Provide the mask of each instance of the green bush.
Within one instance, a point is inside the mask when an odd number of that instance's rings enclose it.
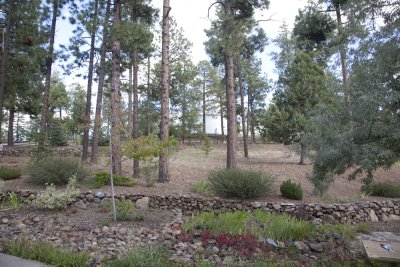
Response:
[[[290,199],[299,200],[301,200],[303,197],[303,191],[300,183],[296,183],[292,182],[290,179],[283,182],[280,187],[280,191],[283,197]]]
[[[209,181],[213,190],[217,195],[225,197],[238,197],[242,199],[247,199],[259,197],[266,195],[274,190],[274,185],[275,179],[273,176],[267,175],[260,171],[251,170],[233,169],[219,169],[211,172],[209,176]]]
[[[99,172],[94,175],[94,176],[91,181],[92,185],[94,188],[98,188],[105,185],[109,185],[110,183],[110,174],[106,172]],[[129,187],[134,186],[134,182],[132,178],[123,176],[113,175],[113,184],[117,186],[127,186]]]
[[[67,138],[64,131],[62,123],[60,120],[53,120],[49,128],[49,134],[48,138],[51,145],[54,146],[66,146],[68,145]]]
[[[78,160],[67,158],[59,158],[47,158],[35,161],[32,162],[29,167],[29,181],[34,184],[39,185],[51,184],[58,185],[64,185],[68,183],[70,177],[74,175],[79,182],[87,175],[87,172],[80,166],[80,162]]]
[[[399,198],[400,196],[400,186],[387,182],[373,182],[369,184],[367,184],[362,186],[361,191],[374,196],[388,197]]]
[[[172,266],[169,261],[169,254],[168,250],[164,247],[160,246],[147,246],[143,247],[139,247],[133,251],[129,252],[123,257],[107,264],[108,267],[167,267]]]
[[[21,174],[20,170],[12,168],[4,167],[0,167],[0,179],[5,180],[10,180],[18,178],[22,175]]]
[[[4,251],[14,256],[21,257],[26,259],[35,260],[52,266],[61,267],[75,267],[90,266],[90,258],[87,254],[80,252],[81,253],[76,253],[63,249],[56,247],[51,244],[39,241],[31,242],[25,239],[20,239],[16,240],[4,241],[3,246]]]

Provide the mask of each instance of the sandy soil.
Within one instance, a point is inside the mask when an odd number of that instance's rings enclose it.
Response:
[[[312,173],[312,166],[310,162],[305,165],[298,165],[299,156],[287,147],[275,144],[252,144],[249,148],[250,159],[243,158],[242,148],[238,153],[238,166],[244,168],[262,170],[276,177],[277,192],[261,200],[280,201],[287,201],[279,195],[279,186],[283,180],[290,179],[296,182],[300,182],[304,191],[304,197],[303,202],[311,203],[316,202],[351,202],[363,200],[360,191],[362,176],[354,181],[348,181],[347,175],[337,176],[326,195],[321,198],[313,195],[313,187],[306,177]],[[163,195],[174,194],[193,194],[192,189],[194,184],[200,180],[206,180],[209,170],[224,167],[226,163],[226,146],[222,144],[215,144],[207,158],[199,143],[194,145],[181,145],[177,151],[170,157],[171,182],[163,184],[156,183],[151,187],[146,187],[145,179],[135,179],[137,184],[133,187],[116,187],[116,193],[149,194],[159,194]],[[0,161],[0,165],[17,166],[23,170],[23,176],[19,179],[6,182],[6,189],[24,189],[39,190],[43,187],[33,186],[27,182],[27,168],[30,158],[14,158],[2,157]],[[374,177],[378,181],[389,181],[400,184],[400,166],[396,165],[389,170],[377,170]],[[103,157],[97,165],[85,164],[86,168],[92,173],[103,170],[108,171],[107,158]],[[132,160],[125,160],[123,164],[124,176],[132,176]],[[110,191],[107,186],[95,190]],[[82,190],[91,190],[83,186]],[[371,200],[379,198],[366,197]]]

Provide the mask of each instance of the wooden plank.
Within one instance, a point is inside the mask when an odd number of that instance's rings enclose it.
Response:
[[[362,240],[362,242],[366,251],[368,258],[370,259],[389,262],[400,262],[400,242],[382,242],[367,240]],[[391,244],[392,248],[393,248],[393,252],[390,252],[385,249],[381,247],[381,244]]]

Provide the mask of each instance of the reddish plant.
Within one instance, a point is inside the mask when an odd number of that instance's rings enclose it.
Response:
[[[203,242],[203,246],[206,246],[208,242],[208,241],[212,236],[212,234],[210,230],[206,229],[204,230],[202,230],[201,235],[201,241]]]

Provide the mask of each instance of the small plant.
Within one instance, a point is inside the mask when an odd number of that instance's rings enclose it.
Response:
[[[290,199],[299,200],[301,200],[303,197],[303,191],[300,183],[296,183],[292,182],[290,179],[283,182],[280,187],[280,191],[283,197]]]
[[[209,181],[213,190],[217,195],[225,197],[238,197],[242,199],[249,199],[264,196],[268,194],[274,190],[275,186],[274,187],[275,179],[273,176],[267,175],[260,171],[251,170],[233,169],[219,169],[211,172],[209,176]]]
[[[75,176],[78,181],[80,181],[88,174],[80,165],[79,161],[74,159],[64,158],[45,158],[45,159],[34,161],[30,164],[29,169],[29,174],[30,176],[29,181],[35,184],[40,185],[50,184],[59,185],[63,185],[68,183],[70,177]]]
[[[63,267],[76,267],[89,266],[90,262],[90,257],[86,254],[81,252],[77,253],[56,247],[51,244],[39,241],[31,242],[25,239],[20,239],[16,240],[6,241],[3,244],[4,251],[14,256],[21,257],[26,259],[35,260],[52,266]]]
[[[160,246],[145,246],[137,248],[133,251],[127,253],[121,258],[114,261],[108,263],[107,267],[126,267],[130,266],[145,267],[167,267],[171,266],[169,259],[169,254],[168,250],[164,247]]]
[[[210,139],[207,134],[204,134],[203,137],[203,144],[201,148],[205,153],[206,157],[208,157],[209,153],[213,150],[211,141],[210,140]]]
[[[400,185],[396,185],[388,182],[372,182],[362,186],[361,191],[374,196],[389,197],[399,198],[400,196]]]
[[[147,187],[152,187],[157,180],[158,162],[158,161],[151,158],[149,159],[143,160],[140,168],[143,178],[144,176],[145,182]]]
[[[8,194],[8,198],[7,198],[9,202],[10,206],[12,210],[18,210],[20,207],[20,200],[18,196],[15,192],[9,192]]]
[[[364,222],[362,223],[360,223],[356,225],[356,231],[359,233],[370,233],[371,229],[369,224]]]
[[[210,185],[207,181],[201,180],[197,182],[196,182],[193,187],[193,192],[198,193],[200,193],[208,196],[212,196],[213,194],[213,193],[212,189]]]
[[[40,209],[52,209],[50,210],[58,209],[62,209],[75,201],[77,196],[79,195],[80,191],[77,187],[77,181],[75,175],[70,178],[66,188],[64,191],[56,191],[54,184],[46,185],[46,190],[38,194],[34,202],[34,206]]]
[[[4,167],[0,167],[0,179],[5,180],[10,180],[18,178],[22,175],[21,174],[20,170],[12,168]]]
[[[132,214],[133,209],[134,211],[134,206],[131,200],[117,200],[115,201],[116,209],[117,214],[116,212],[117,221],[143,221],[144,219],[144,214],[142,213]],[[110,201],[103,201],[99,203],[99,207],[106,212],[112,212],[112,202]]]
[[[100,172],[95,174],[93,178],[91,180],[91,185],[95,188],[99,188],[102,186],[111,184],[110,183],[110,174],[106,172]],[[129,187],[134,186],[134,182],[131,178],[123,176],[113,175],[113,184],[117,186],[127,186]]]

